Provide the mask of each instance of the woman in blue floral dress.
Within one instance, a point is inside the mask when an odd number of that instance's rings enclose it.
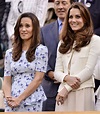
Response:
[[[46,98],[45,94],[41,85],[42,80],[46,71],[48,59],[48,52],[47,47],[40,44],[40,31],[39,22],[37,18],[34,14],[30,13],[23,13],[19,18],[17,21],[15,28],[14,36],[15,36],[13,48],[6,51],[5,60],[4,80],[3,88],[5,97],[5,112],[9,112],[7,111],[14,112],[25,112],[29,111],[31,112],[38,111],[42,111],[42,104],[46,99]]]

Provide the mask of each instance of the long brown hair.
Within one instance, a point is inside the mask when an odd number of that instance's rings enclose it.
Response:
[[[35,54],[36,47],[40,44],[40,27],[39,22],[36,16],[32,13],[26,12],[28,13],[23,13],[18,19],[16,25],[14,29],[14,36],[15,36],[13,49],[12,54],[13,59],[14,61],[18,61],[20,59],[22,52],[22,40],[20,36],[19,29],[21,21],[22,18],[27,17],[31,19],[32,20],[32,24],[34,28],[33,30],[33,34],[31,39],[31,43],[29,48],[26,53],[26,57],[29,62],[32,62],[35,58],[34,54]]]
[[[60,39],[63,41],[60,46],[59,49],[60,53],[64,54],[64,53],[68,52],[67,53],[71,52],[73,45],[74,41],[76,41],[76,46],[75,44],[74,50],[79,51],[81,50],[81,47],[83,47],[89,44],[91,40],[91,38],[93,34],[93,25],[91,17],[89,12],[87,8],[81,3],[76,2],[74,3],[70,6],[66,15],[66,17],[64,23],[64,24],[61,35],[60,34]],[[69,21],[69,18],[70,10],[73,8],[79,9],[84,22],[84,26],[79,30],[75,33],[71,28],[68,21]]]

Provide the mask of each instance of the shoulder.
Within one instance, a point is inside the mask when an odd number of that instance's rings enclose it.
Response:
[[[10,59],[12,56],[12,48],[7,50],[6,49],[5,58],[9,57]]]
[[[99,42],[100,44],[100,36],[94,34],[91,39],[91,42]]]
[[[93,35],[90,43],[91,49],[94,50],[95,54],[98,53],[100,56],[100,37],[97,35]]]
[[[7,50],[6,51],[7,55],[8,54],[12,53],[12,48]]]
[[[40,59],[41,58],[48,58],[48,51],[47,47],[42,45],[41,43],[36,49],[35,53],[35,57]]]
[[[36,53],[37,51],[41,53],[44,52],[42,51],[48,52],[48,51],[47,47],[41,44],[36,48]]]
[[[60,46],[63,42],[61,39],[58,44],[58,47],[60,47]]]

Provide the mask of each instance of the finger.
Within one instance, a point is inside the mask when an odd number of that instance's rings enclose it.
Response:
[[[57,102],[57,105],[59,105],[59,101],[55,101]]]
[[[9,105],[12,109],[13,107],[11,102],[10,102],[8,102],[8,107]]]
[[[64,104],[64,99],[63,99],[60,101],[61,105]]]
[[[75,84],[71,86],[73,89],[78,89],[80,86],[81,85]]]
[[[81,82],[80,78],[76,77],[76,79],[80,82]]]

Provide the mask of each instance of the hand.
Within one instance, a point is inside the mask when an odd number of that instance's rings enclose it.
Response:
[[[54,80],[55,85],[56,84],[59,83],[61,83],[56,80]]]
[[[54,72],[53,71],[49,71],[48,74],[48,75],[52,80],[56,81],[54,78]]]
[[[10,106],[12,108],[13,108],[12,105],[12,96],[8,96],[4,98],[6,99],[8,106]]]
[[[64,79],[65,82],[68,82],[66,83],[74,89],[78,89],[80,86],[81,82],[79,78],[78,77],[66,76]]]
[[[58,105],[61,104],[63,104],[68,95],[68,92],[66,88],[65,87],[57,94],[56,101]]]
[[[20,105],[21,100],[17,97],[7,97],[7,101],[8,105],[12,108],[17,107]]]

